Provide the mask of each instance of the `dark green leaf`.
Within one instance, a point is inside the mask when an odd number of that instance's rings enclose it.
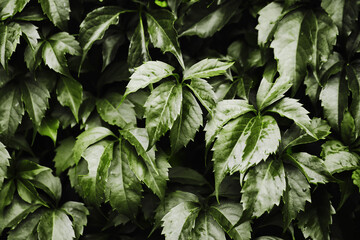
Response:
[[[13,22],[6,25],[0,22],[0,62],[2,66],[6,69],[8,68],[8,62],[10,58],[15,51],[16,48],[20,41],[21,32],[21,28],[19,24]]]
[[[23,35],[28,42],[32,49],[35,49],[38,43],[38,39],[40,39],[41,38],[38,32],[38,27],[31,23],[21,22],[19,24],[21,28],[21,31]]]
[[[139,23],[134,32],[131,38],[129,48],[127,61],[130,68],[134,68],[139,66],[148,61],[151,59],[149,54],[148,47],[148,41],[146,38],[142,18],[143,17],[139,16]]]
[[[87,215],[89,215],[89,211],[88,210],[84,205],[83,203],[78,202],[68,201],[62,205],[61,209],[65,211],[66,213],[72,217],[73,221],[73,226],[75,233],[75,237],[78,239],[83,232],[84,226],[88,225],[87,224]]]
[[[68,137],[60,142],[60,145],[55,149],[56,153],[56,154],[53,160],[55,162],[56,174],[57,175],[59,175],[67,169],[75,164],[73,157],[72,149],[73,149],[75,143],[75,139],[71,137]]]
[[[52,175],[51,171],[44,171],[37,175],[35,179],[31,182],[35,185],[34,186],[41,189],[49,195],[54,201],[58,203],[61,197],[62,190],[62,186],[59,178]]]
[[[0,192],[0,216],[3,212],[4,208],[11,204],[13,200],[13,198],[16,188],[14,181],[15,180],[11,180],[2,185]]]
[[[124,36],[121,34],[113,34],[104,39],[102,47],[102,52],[103,60],[102,71],[115,59],[117,52],[118,48],[123,44],[124,40]]]
[[[43,11],[54,24],[54,25],[58,27],[62,30],[66,30],[67,28],[67,23],[70,18],[70,4],[69,0],[38,0],[41,5]]]
[[[195,228],[194,229],[192,233],[193,239],[220,240],[226,240],[225,234],[221,227],[219,225],[210,214],[206,212],[207,213],[201,213],[196,220]]]
[[[10,167],[9,159],[11,158],[8,152],[3,144],[3,143],[0,142],[0,190],[2,189],[3,181],[7,174],[7,169],[9,165]]]
[[[230,68],[233,64],[233,62],[221,62],[220,60],[216,59],[205,59],[193,65],[189,68],[185,69],[184,73],[183,80],[201,78],[207,78],[224,74],[228,68]]]
[[[10,17],[14,16],[17,12],[21,12],[26,5],[30,0],[4,0],[0,2],[0,19],[3,20],[8,19],[6,18]]]
[[[175,166],[170,169],[169,173],[169,177],[171,181],[171,182],[175,182],[179,183],[184,184],[199,186],[209,185],[208,181],[204,178],[205,177],[193,169],[179,166]]]
[[[45,212],[40,219],[37,229],[38,233],[39,240],[65,240],[72,239],[76,236],[71,221],[64,211],[60,210],[50,210]]]
[[[48,118],[44,118],[40,125],[38,129],[39,134],[50,137],[53,141],[55,145],[56,143],[57,135],[57,131],[59,127],[59,120],[49,117]]]
[[[217,98],[215,93],[212,88],[212,87],[206,80],[198,78],[195,78],[191,80],[191,84],[186,86],[188,86],[189,87],[200,102],[206,109],[209,113],[212,113],[212,109],[214,108],[217,101]]]

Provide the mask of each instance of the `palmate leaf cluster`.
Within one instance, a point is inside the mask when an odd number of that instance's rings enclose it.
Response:
[[[359,235],[360,207],[360,55],[359,0],[283,0],[279,1],[199,0],[1,0],[0,5],[0,236],[9,239],[216,239],[257,240],[274,239],[356,239]]]

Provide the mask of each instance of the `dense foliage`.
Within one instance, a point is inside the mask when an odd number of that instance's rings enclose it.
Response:
[[[360,36],[358,0],[252,0],[6,0],[0,0],[0,236],[9,239],[167,239],[245,240],[312,239],[355,239],[359,237],[360,211]]]

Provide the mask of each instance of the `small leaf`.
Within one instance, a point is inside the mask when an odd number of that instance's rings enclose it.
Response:
[[[4,69],[7,70],[8,66],[8,62],[13,53],[14,53],[17,46],[20,42],[21,28],[19,24],[12,22],[6,25],[2,23],[0,23],[0,62]]]
[[[68,137],[60,142],[60,144],[55,150],[56,154],[53,160],[55,162],[56,174],[57,175],[59,175],[67,169],[75,164],[74,161],[72,153],[72,149],[73,149],[75,143],[75,139],[71,137]]]
[[[0,142],[0,191],[2,188],[2,184],[3,186],[4,179],[7,175],[7,169],[9,165],[10,167],[9,159],[11,158],[8,152],[3,144],[3,143]]]
[[[356,185],[360,190],[360,169],[356,169],[358,170],[353,171],[352,176],[353,184]]]
[[[72,239],[76,236],[73,228],[72,223],[69,218],[64,211],[60,210],[50,210],[45,213],[41,217],[37,228],[39,240],[63,240]]]
[[[244,209],[251,212],[252,216],[259,217],[265,212],[270,212],[274,205],[279,205],[281,197],[286,188],[285,174],[283,165],[281,160],[276,159],[274,160],[269,160],[265,162],[261,163],[250,170],[245,177],[245,183],[241,191],[242,195],[241,201],[244,205]]]
[[[131,38],[129,47],[128,56],[127,62],[130,68],[134,68],[139,66],[148,61],[151,59],[149,54],[148,47],[148,41],[146,38],[142,18],[143,17],[139,16],[139,23],[134,32]]]
[[[39,134],[40,134],[43,136],[47,136],[51,138],[53,140],[54,144],[56,143],[57,135],[57,131],[59,127],[59,120],[50,117],[48,118],[44,118],[40,125],[38,129]]]
[[[149,61],[140,66],[140,67],[136,68],[134,73],[130,76],[130,81],[127,86],[126,89],[125,95],[135,92],[140,89],[147,87],[150,84],[155,83],[167,77],[171,76],[174,69],[172,66],[160,61]]]
[[[216,94],[213,90],[211,85],[205,80],[198,78],[194,78],[193,80],[192,78],[190,85],[186,85],[189,87],[196,97],[209,113],[212,113],[212,111],[216,104],[217,100]]]
[[[162,136],[170,129],[172,129],[174,123],[177,118],[180,114],[181,110],[182,96],[182,87],[180,84],[176,84],[172,82],[164,82],[152,91],[150,95],[145,104],[145,108],[146,128],[149,135],[149,148],[151,148],[156,142]]]
[[[73,221],[73,227],[75,232],[75,236],[77,240],[83,232],[84,226],[88,225],[87,224],[87,215],[89,215],[89,211],[88,210],[84,205],[83,203],[78,202],[68,201],[62,205],[61,209],[65,211],[66,213],[72,217]]]
[[[70,108],[77,122],[78,122],[78,114],[80,106],[82,102],[83,96],[83,89],[81,84],[77,81],[71,78],[63,77],[61,77],[58,82],[56,90],[57,96],[57,98],[61,105],[65,107],[66,106]]]
[[[30,0],[4,0],[0,2],[0,18],[2,21],[10,17],[14,16],[17,12],[21,12]]]
[[[198,78],[207,78],[224,74],[228,68],[229,68],[235,63],[231,62],[222,62],[217,59],[205,59],[191,66],[189,69],[185,69],[184,73],[183,80]]]
[[[41,38],[38,32],[38,27],[31,23],[21,22],[19,24],[21,28],[21,31],[23,35],[28,42],[32,49],[35,49],[38,43],[38,39],[40,39]]]
[[[177,33],[174,27],[174,23],[175,19],[174,15],[170,12],[166,10],[156,10],[146,14],[147,23],[148,27],[148,31],[150,38],[151,42],[153,43],[154,47],[161,49],[163,53],[168,52],[172,53],[175,56],[184,70],[185,66],[183,60],[182,55],[177,37]]]
[[[70,8],[70,4],[69,0],[38,0],[41,5],[41,7],[43,11],[54,24],[54,25],[58,27],[62,30],[66,30],[67,28],[67,23],[70,18],[70,13],[71,9]]]

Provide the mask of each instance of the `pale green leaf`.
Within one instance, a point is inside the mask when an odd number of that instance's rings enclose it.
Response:
[[[175,16],[170,12],[166,10],[156,10],[145,14],[146,16],[148,28],[148,32],[152,43],[156,48],[160,48],[163,53],[168,52],[172,53],[177,59],[183,69],[185,68],[179,44],[178,39],[177,33],[174,27]]]
[[[193,141],[196,133],[199,129],[203,122],[202,111],[200,107],[195,98],[188,90],[184,89],[183,92],[183,97],[182,106],[180,114],[176,120],[170,133],[170,142],[173,154],[177,152],[184,146],[186,147],[190,140]]]
[[[20,43],[21,29],[20,25],[14,22],[12,22],[6,25],[4,23],[0,23],[0,62],[4,69],[8,69],[8,62],[13,53],[14,53],[17,46]]]
[[[207,213],[201,213],[196,220],[195,227],[192,233],[193,239],[216,240],[226,240],[225,234],[223,230],[220,226],[213,218],[210,214],[206,212]]]
[[[62,30],[66,30],[68,21],[70,18],[70,10],[71,12],[70,5],[70,1],[68,0],[38,0],[41,5],[43,11],[54,24],[54,25],[58,27]]]
[[[71,137],[68,137],[60,142],[60,144],[55,150],[56,154],[53,160],[55,163],[56,175],[59,175],[67,169],[75,164],[72,153],[72,149],[73,149],[75,143],[75,139]]]
[[[143,17],[139,16],[139,23],[134,32],[132,36],[130,41],[128,55],[127,62],[130,68],[134,68],[139,66],[148,61],[151,59],[149,54],[148,47],[148,41],[146,38],[142,18]]]
[[[199,78],[207,78],[224,74],[228,68],[229,68],[235,63],[233,62],[223,62],[217,59],[204,59],[188,68],[189,69],[185,69],[184,73],[183,80]]]
[[[164,82],[152,91],[145,104],[145,108],[146,128],[149,135],[149,148],[151,148],[156,142],[162,136],[170,129],[172,129],[174,123],[177,118],[180,114],[181,110],[182,96],[182,85],[171,82]]]
[[[37,227],[43,212],[42,210],[39,210],[35,212],[26,217],[26,219],[16,226],[16,228],[10,231],[8,236],[8,240],[37,240]]]
[[[125,95],[135,92],[140,89],[147,87],[150,84],[155,83],[167,77],[171,76],[174,69],[172,66],[160,61],[149,61],[140,66],[140,67],[136,68],[134,73],[130,76],[130,81],[127,86],[126,89]]]
[[[45,213],[41,217],[37,228],[39,240],[67,240],[72,239],[76,236],[71,221],[64,211],[60,210],[50,210]]]
[[[3,143],[0,142],[0,189],[2,189],[3,181],[7,174],[7,169],[9,165],[10,167],[9,159],[11,158]]]
[[[212,87],[206,80],[198,78],[194,78],[193,80],[192,78],[190,85],[187,85],[192,91],[196,97],[209,113],[212,113],[212,109],[216,106],[217,99],[216,95]]]
[[[281,160],[277,159],[270,160],[261,163],[250,170],[245,177],[245,183],[241,191],[242,195],[241,201],[244,205],[244,209],[252,213],[252,216],[259,217],[266,212],[270,212],[274,205],[279,205],[281,196],[286,189],[286,184],[284,168]]]
[[[57,96],[57,98],[61,105],[65,107],[65,106],[69,107],[73,114],[77,122],[78,122],[78,115],[79,109],[83,99],[83,89],[81,84],[77,81],[71,78],[63,77],[61,77],[58,82],[56,90]]]
[[[4,0],[0,2],[0,18],[2,21],[10,17],[14,16],[17,12],[21,12],[30,0]]]
[[[47,117],[42,120],[41,124],[38,129],[39,134],[43,136],[47,136],[51,138],[53,141],[55,145],[56,143],[57,136],[57,132],[60,123],[59,120],[51,117]]]
[[[89,215],[89,211],[88,210],[84,205],[83,203],[78,202],[68,201],[62,205],[61,209],[65,211],[66,213],[72,217],[73,221],[73,226],[75,233],[76,239],[78,239],[83,232],[84,226],[88,225],[87,224],[87,215]]]
[[[21,28],[21,31],[23,35],[28,42],[32,49],[35,49],[38,43],[38,39],[40,39],[41,38],[38,32],[38,27],[31,23],[24,22],[20,22],[19,24]]]

